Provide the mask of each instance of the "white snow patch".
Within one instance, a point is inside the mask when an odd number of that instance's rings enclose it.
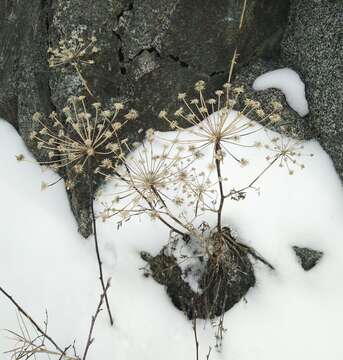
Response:
[[[343,358],[341,339],[343,288],[340,284],[343,274],[342,260],[343,248],[343,193],[340,181],[328,156],[315,141],[305,143],[304,152],[316,154],[314,158],[304,158],[305,169],[289,176],[284,169],[272,168],[261,181],[261,196],[251,192],[243,202],[229,202],[225,209],[224,222],[233,226],[244,241],[254,247],[277,268],[273,273],[260,264],[255,265],[257,285],[247,293],[247,303],[241,301],[225,315],[225,325],[228,330],[224,338],[222,353],[212,352],[210,360],[265,360],[322,359],[339,360]],[[49,332],[63,347],[77,338],[77,349],[82,350],[101,289],[97,280],[98,275],[92,239],[84,240],[78,235],[62,183],[41,194],[40,187],[42,176],[55,176],[49,173],[42,175],[39,165],[16,162],[14,155],[20,153],[33,160],[13,128],[0,120],[0,161],[2,172],[0,178],[0,283],[42,324],[46,307],[49,312]],[[116,327],[110,328],[105,310],[101,314],[95,328],[95,340],[87,360],[111,359],[134,360],[187,360],[195,358],[193,334],[190,321],[172,305],[163,287],[150,278],[144,278],[139,268],[145,265],[138,253],[142,250],[156,254],[168,240],[168,229],[146,217],[132,219],[117,232],[114,222],[98,223],[101,249],[105,257],[104,266],[106,277],[112,276],[112,285],[109,294]],[[226,162],[223,177],[228,176],[232,184],[246,184],[265,164],[265,151],[242,147],[240,155],[250,160],[250,166],[233,172],[231,162]],[[302,270],[291,248],[294,244],[324,251],[324,256],[315,268],[308,272]],[[0,329],[18,330],[14,307],[0,295]],[[214,345],[214,332],[209,323],[198,321],[198,332],[200,347],[200,359],[205,359],[209,345]],[[2,335],[0,345],[1,353],[14,345]],[[264,132],[253,134],[252,141],[265,141]],[[208,153],[199,165],[201,170],[209,159]],[[100,202],[109,199],[102,195],[96,207],[101,210]],[[9,354],[0,356],[4,360],[10,360]],[[111,190],[111,184],[107,184],[106,189]],[[37,356],[37,360],[46,358]]]
[[[283,68],[268,72],[259,76],[253,83],[253,89],[257,91],[261,90],[265,90],[269,88],[275,88],[281,90],[285,95],[287,102],[293,110],[294,110],[301,116],[307,115],[309,111],[305,93],[305,85],[297,73],[293,70],[289,68]]]

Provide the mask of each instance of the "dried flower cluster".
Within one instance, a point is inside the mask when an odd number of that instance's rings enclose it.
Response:
[[[97,40],[95,36],[87,39],[86,40],[75,32],[73,32],[70,38],[60,40],[57,48],[53,48],[49,47],[48,52],[49,57],[48,62],[50,68],[63,68],[60,70],[65,71],[65,67],[69,65],[73,67],[87,92],[92,96],[94,96],[81,72],[82,66],[87,65],[94,64],[93,55],[98,53],[100,50],[96,45]]]
[[[70,39],[64,39],[59,41],[58,47],[54,49],[50,47],[48,50],[49,57],[48,62],[50,67],[58,67],[69,64],[74,65],[81,65],[94,64],[94,60],[92,60],[92,55],[98,53],[100,49],[96,45],[97,38],[94,36],[86,40],[82,37],[76,34],[77,33],[72,33]]]
[[[138,118],[138,113],[133,109],[123,114],[121,121],[119,118],[124,110],[124,105],[121,103],[114,103],[110,109],[103,109],[101,103],[96,102],[91,105],[91,109],[87,109],[84,96],[79,97],[69,97],[68,104],[63,110],[61,116],[54,112],[52,112],[47,119],[43,114],[38,112],[33,115],[33,120],[36,125],[36,129],[30,133],[30,139],[36,142],[37,148],[46,151],[48,157],[47,161],[40,163],[57,171],[61,168],[67,167],[74,171],[74,176],[66,182],[67,189],[73,188],[75,184],[73,180],[76,175],[84,173],[90,161],[100,161],[106,157],[111,156],[118,158],[123,157],[123,151],[122,147],[125,143],[127,139],[120,139],[119,133],[121,129],[127,122]]]
[[[272,139],[265,145],[259,142],[249,143],[249,136],[265,129],[265,125],[281,123],[282,105],[274,100],[271,104],[271,111],[265,112],[259,102],[244,97],[244,87],[234,86],[229,83],[224,84],[223,90],[216,90],[214,98],[206,99],[204,94],[206,85],[204,81],[198,81],[194,88],[199,97],[188,99],[185,93],[179,94],[178,99],[182,104],[171,117],[163,109],[159,114],[159,118],[167,122],[175,135],[171,140],[160,134],[156,135],[153,129],[148,130],[146,143],[126,158],[122,158],[123,164],[118,168],[117,157],[104,159],[96,172],[110,178],[106,172],[109,170],[114,180],[114,196],[110,204],[106,204],[101,216],[104,221],[113,216],[120,216],[119,225],[133,216],[147,214],[153,219],[159,219],[173,231],[183,236],[194,236],[204,243],[204,252],[210,254],[213,246],[195,224],[198,217],[208,212],[217,216],[216,232],[222,233],[222,213],[224,204],[227,199],[238,200],[244,199],[248,189],[255,189],[254,185],[274,163],[284,166],[293,174],[292,165],[304,166],[294,159],[302,155],[300,142],[282,138]],[[249,165],[249,161],[238,154],[241,147],[259,148],[263,147],[271,151],[271,155],[267,157],[268,162],[258,175],[246,186],[238,190],[234,189],[226,190],[224,186],[228,179],[222,176],[222,167],[227,155],[241,166]],[[204,150],[212,152],[212,161],[201,171],[197,171],[195,163],[202,159]],[[249,115],[253,112],[258,116],[259,122],[250,120]],[[157,151],[157,143],[163,141],[162,150]],[[242,101],[242,96],[244,104],[242,109],[237,108]]]
[[[193,127],[186,131],[194,136],[190,139],[185,141],[193,144],[197,149],[201,150],[212,145],[214,159],[218,159],[222,162],[224,155],[229,155],[243,166],[247,164],[246,160],[235,155],[233,150],[234,146],[253,147],[258,147],[262,144],[257,143],[251,144],[242,144],[242,140],[248,136],[258,131],[262,130],[264,126],[273,123],[277,123],[281,121],[280,113],[282,109],[282,105],[278,102],[272,102],[273,111],[267,113],[262,109],[261,104],[257,101],[245,98],[243,109],[234,110],[239,103],[240,97],[244,97],[244,90],[243,86],[233,86],[229,83],[225,83],[222,90],[215,91],[215,97],[206,100],[204,96],[205,86],[205,82],[201,80],[196,83],[194,89],[198,94],[198,98],[187,99],[186,93],[180,93],[177,98],[182,104],[174,113],[172,119],[164,110],[160,112],[159,117],[167,122],[172,130],[185,131],[185,128],[180,123]],[[254,111],[260,119],[258,123],[249,119],[249,115]],[[220,149],[216,148],[216,144],[220,145]]]
[[[314,155],[312,153],[308,154],[302,152],[304,148],[302,141],[297,141],[290,139],[286,139],[281,136],[270,139],[270,144],[265,145],[266,148],[270,150],[272,154],[267,156],[266,160],[270,162],[270,164],[277,162],[280,167],[286,167],[290,176],[294,174],[294,165],[301,169],[304,169],[305,165],[299,162],[299,158],[303,156],[308,156],[312,157]]]

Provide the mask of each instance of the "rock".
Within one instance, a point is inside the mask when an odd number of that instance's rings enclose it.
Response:
[[[306,86],[306,95],[309,105],[310,112],[304,119],[309,125],[310,130],[305,137],[314,136],[332,158],[338,174],[343,178],[343,147],[342,143],[343,133],[343,73],[342,69],[343,57],[342,25],[343,21],[343,2],[339,0],[292,0],[289,23],[281,45],[281,59],[284,65],[290,67],[299,73]]]
[[[238,41],[240,50],[240,64],[245,64],[261,56],[277,53],[287,21],[289,1],[275,0],[249,0],[246,12],[245,30],[240,36],[238,29],[242,2],[238,0],[206,0],[201,2],[194,0],[147,0],[143,1],[113,0],[106,1],[100,0],[19,0],[1,2],[0,7],[0,89],[0,114],[17,128],[29,148],[38,160],[44,160],[45,154],[37,150],[28,135],[33,128],[31,117],[34,112],[38,111],[48,114],[54,110],[61,111],[69,95],[80,95],[83,91],[81,82],[72,69],[66,68],[64,73],[47,68],[47,50],[49,46],[55,48],[59,40],[70,37],[72,32],[86,36],[96,35],[101,52],[95,58],[96,64],[84,70],[83,74],[96,97],[106,105],[112,100],[124,101],[128,106],[136,108],[140,113],[139,120],[127,127],[125,136],[131,141],[142,140],[137,130],[151,128],[165,129],[165,124],[159,122],[156,115],[163,108],[174,109],[177,92],[189,90],[198,79],[207,80],[209,91],[216,89],[226,80],[230,59]],[[81,179],[78,190],[70,192],[71,207],[80,227],[80,231],[86,238],[91,232],[89,217],[89,202],[87,194],[87,179]],[[62,174],[68,175],[68,170]]]
[[[286,66],[279,62],[268,60],[264,60],[260,59],[255,62],[242,67],[236,77],[235,81],[237,85],[243,84],[245,89],[245,93],[247,97],[258,101],[262,104],[263,109],[271,111],[271,101],[279,101],[283,106],[282,117],[284,121],[280,123],[287,123],[287,126],[271,125],[268,127],[276,131],[281,132],[291,137],[299,139],[309,139],[313,138],[314,134],[311,128],[311,123],[309,123],[306,117],[304,118],[298,115],[288,104],[282,91],[272,88],[260,91],[253,90],[252,86],[256,78],[262,74]],[[255,113],[251,113],[249,117],[254,120],[258,121],[259,119]],[[240,107],[243,107],[243,99],[242,97]]]
[[[302,267],[305,271],[311,270],[318,262],[322,257],[324,253],[323,252],[303,247],[294,246],[292,247],[295,253],[299,260]]]
[[[200,292],[195,292],[185,280],[185,272],[180,267],[176,258],[172,255],[167,255],[164,248],[158,255],[152,256],[145,252],[141,253],[141,258],[149,264],[149,271],[144,272],[146,276],[152,275],[153,279],[165,287],[167,293],[175,307],[182,311],[190,320],[195,317],[205,319],[210,319],[223,314],[230,309],[245,296],[249,289],[255,285],[255,281],[254,270],[247,254],[242,252],[238,258],[235,254],[230,254],[230,261],[215,264],[213,258],[203,263],[204,270],[200,278],[199,284]]]

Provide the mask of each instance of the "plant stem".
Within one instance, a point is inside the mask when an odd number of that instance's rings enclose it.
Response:
[[[234,191],[234,195],[236,193],[239,193],[246,190],[250,188],[261,178],[263,174],[265,174],[267,170],[271,168],[274,164],[280,157],[281,156],[277,156],[271,163],[269,163],[267,167],[257,176],[255,178],[251,183],[243,188],[239,189],[241,190]],[[225,198],[230,196],[232,195],[231,193],[226,195],[225,194]]]
[[[166,211],[167,214],[171,219],[182,227],[187,229],[183,223],[178,219],[174,216],[172,214],[167,205],[160,194],[153,185],[151,188],[153,192],[158,199],[159,200]],[[182,235],[187,235],[178,230],[177,232]]]
[[[82,74],[80,68],[79,70],[79,66],[76,64],[74,64],[74,67],[83,85],[88,93],[93,97],[94,97],[94,95],[89,88],[85,79]]]
[[[155,208],[152,202],[136,187],[133,180],[132,179],[130,170],[125,162],[124,161],[124,165],[129,176],[131,180],[131,182],[126,179],[122,176],[115,170],[114,169],[114,174],[119,177],[119,178],[130,186],[147,202],[150,207],[151,210],[155,210]],[[183,237],[187,235],[170,224],[164,219],[163,219],[156,209],[158,219],[170,229],[176,233],[177,233]],[[166,207],[164,202],[162,198],[162,203],[165,207],[167,211],[167,215],[173,219],[168,208]],[[157,193],[156,195],[156,189],[154,190],[153,188],[155,195],[161,199],[160,195]],[[183,226],[181,222],[181,226],[184,227],[184,224]]]
[[[220,200],[219,207],[217,213],[217,226],[218,232],[221,232],[222,228],[222,211],[225,199],[225,198],[222,181],[221,166],[221,161],[219,157],[217,156],[221,154],[221,148],[219,140],[217,140],[215,144],[215,162],[218,181],[219,187],[220,196]]]
[[[96,320],[98,316],[101,311],[101,307],[105,298],[106,300],[106,294],[110,286],[110,280],[109,278],[105,287],[104,286],[104,291],[100,297],[100,300],[95,313],[92,317],[91,324],[85,349],[84,354],[82,358],[82,360],[85,360],[86,358],[90,347],[94,341],[94,339],[92,336]]]
[[[25,316],[36,329],[39,333],[43,335],[43,337],[47,339],[59,352],[63,354],[65,351],[59,346],[57,344],[37,323],[33,319],[14,299],[14,298],[1,287],[0,288],[0,292],[4,294],[12,303],[23,316]]]
[[[192,326],[193,330],[195,343],[196,355],[196,360],[199,360],[199,344],[197,334],[197,324],[196,319],[197,321],[196,315],[193,320]]]
[[[88,162],[89,168],[89,179],[90,183],[89,187],[90,195],[90,204],[91,214],[93,229],[93,233],[96,253],[98,265],[99,273],[99,279],[101,283],[102,289],[104,292],[105,301],[108,314],[111,326],[113,326],[114,322],[109,303],[107,294],[105,291],[105,284],[103,275],[102,262],[100,254],[97,232],[97,230],[96,221],[94,207],[94,197],[93,178],[93,174],[91,166],[91,160],[90,157]]]

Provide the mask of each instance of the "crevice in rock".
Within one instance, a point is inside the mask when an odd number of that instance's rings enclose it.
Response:
[[[168,57],[174,61],[179,63],[181,67],[187,68],[191,67],[189,66],[191,65],[181,60],[180,59],[179,57],[171,54],[169,54]]]
[[[121,19],[124,15],[126,13],[129,11],[132,11],[134,3],[134,1],[132,1],[125,7],[123,7],[122,11],[117,15],[116,24],[116,29],[113,29],[113,32],[116,37],[119,41],[120,45],[118,51],[118,58],[120,69],[120,71],[122,75],[126,75],[127,72],[125,58],[123,50],[123,44],[122,37],[119,32],[118,29],[120,25]]]
[[[50,45],[49,38],[50,30],[52,22],[52,0],[42,0],[41,5],[43,16],[45,16],[46,44],[46,52]],[[52,90],[51,88],[49,79],[50,75],[48,65],[46,65],[46,86],[45,86],[48,93],[48,97],[47,95],[49,109],[52,111],[56,111],[57,109],[55,105],[52,100]]]
[[[226,73],[226,71],[222,70],[221,71],[217,71],[213,72],[208,76],[211,77],[218,75],[221,75]]]
[[[161,58],[161,56],[157,49],[153,47],[149,47],[151,48],[144,48],[139,51],[133,58],[129,60],[130,63],[135,59],[141,55],[144,51],[146,51],[150,53],[155,53],[158,58]]]

